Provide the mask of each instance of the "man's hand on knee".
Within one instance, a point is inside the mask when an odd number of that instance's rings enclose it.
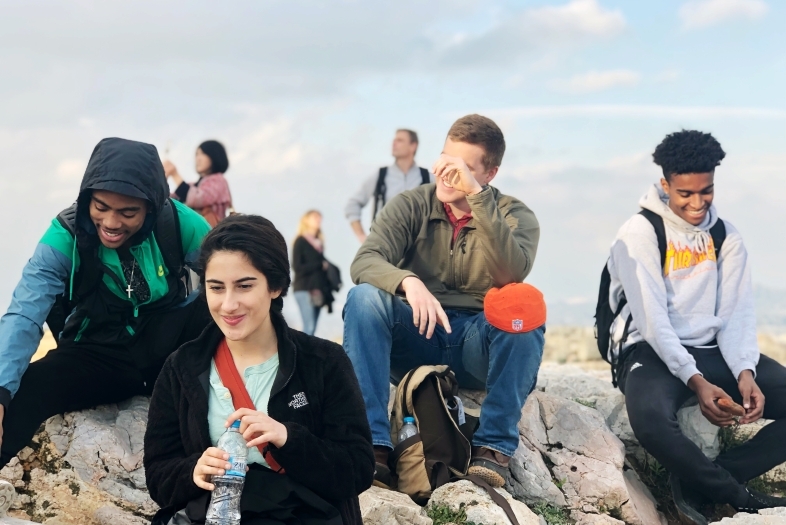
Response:
[[[437,324],[441,325],[448,333],[451,333],[451,328],[447,315],[437,299],[431,294],[425,285],[420,279],[411,276],[405,278],[400,285],[406,296],[406,299],[413,311],[413,324],[418,327],[421,335],[425,332],[427,340],[431,338]]]
[[[697,396],[702,413],[706,419],[716,426],[723,427],[729,426],[735,423],[734,417],[730,414],[720,409],[715,402],[720,399],[727,399],[732,402],[730,397],[724,390],[709,382],[700,374],[696,374],[690,378],[687,385]]]

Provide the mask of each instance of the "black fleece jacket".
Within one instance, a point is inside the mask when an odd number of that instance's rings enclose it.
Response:
[[[300,483],[338,508],[346,525],[361,523],[357,496],[372,485],[374,469],[374,459],[370,430],[360,389],[350,361],[340,345],[289,329],[280,313],[272,312],[279,348],[279,368],[272,387],[268,407],[268,415],[286,426],[288,435],[285,445],[281,448],[271,447],[271,453],[292,480]],[[151,400],[144,446],[144,462],[148,489],[152,499],[162,507],[176,511],[185,507],[190,500],[203,496],[205,492],[193,483],[192,476],[196,463],[204,451],[211,446],[208,429],[208,380],[211,360],[223,335],[212,321],[199,338],[184,345],[168,358],[157,381]]]

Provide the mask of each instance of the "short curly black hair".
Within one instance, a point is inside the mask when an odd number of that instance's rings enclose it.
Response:
[[[726,155],[718,141],[710,134],[695,130],[688,130],[684,130],[667,135],[654,151],[653,156],[654,163],[660,166],[667,181],[674,175],[693,173],[705,173],[712,172],[719,165]]]

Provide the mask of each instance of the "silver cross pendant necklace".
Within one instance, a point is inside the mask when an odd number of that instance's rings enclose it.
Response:
[[[132,280],[133,282],[133,277],[136,264],[136,260],[132,258],[132,269],[131,276],[128,282],[128,285],[125,291],[127,292],[129,300],[130,298],[131,300],[131,295],[134,290],[131,286]]]

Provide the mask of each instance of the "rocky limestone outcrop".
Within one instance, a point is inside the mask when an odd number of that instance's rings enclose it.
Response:
[[[466,521],[486,525],[511,525],[510,521],[503,510],[495,504],[486,491],[469,481],[464,480],[444,485],[436,489],[429,500],[427,507],[444,506],[455,512],[463,509],[466,514]],[[512,498],[510,494],[501,489],[497,491],[504,496],[510,505],[520,525],[540,525],[540,518],[524,504]]]
[[[523,409],[519,426],[520,444],[512,460],[505,491],[522,515],[522,524],[541,521],[526,507],[546,504],[565,509],[577,524],[617,524],[656,525],[664,522],[649,491],[625,459],[642,453],[628,422],[622,394],[611,386],[608,373],[583,370],[571,365],[546,365],[541,370],[537,387]],[[148,400],[139,396],[123,403],[50,418],[28,446],[0,474],[16,488],[16,498],[8,519],[50,523],[90,525],[143,525],[158,510],[147,494],[142,459]],[[432,524],[425,511],[403,494],[372,488],[360,497],[365,524]],[[431,504],[465,505],[469,521],[489,524],[504,517],[483,490],[462,481],[437,490]],[[716,454],[720,447],[717,433],[693,406],[680,412],[681,427],[710,455]],[[481,405],[486,393],[475,391],[460,392],[468,408]],[[771,515],[739,516],[734,519],[771,519]],[[742,427],[738,432],[756,433],[760,425]],[[0,502],[5,485],[0,485]]]
[[[405,494],[377,487],[372,487],[360,495],[359,499],[364,525],[432,525],[432,519],[426,516],[426,512],[423,508],[413,502],[411,498]]]
[[[12,482],[18,494],[9,513],[14,517],[44,522],[50,520],[83,525],[127,524],[134,525],[148,522],[158,508],[147,494],[142,458],[143,438],[147,420],[148,398],[136,397],[117,405],[107,405],[84,411],[53,417],[46,422],[43,430],[36,435],[31,446],[26,448],[0,472],[0,478]]]

